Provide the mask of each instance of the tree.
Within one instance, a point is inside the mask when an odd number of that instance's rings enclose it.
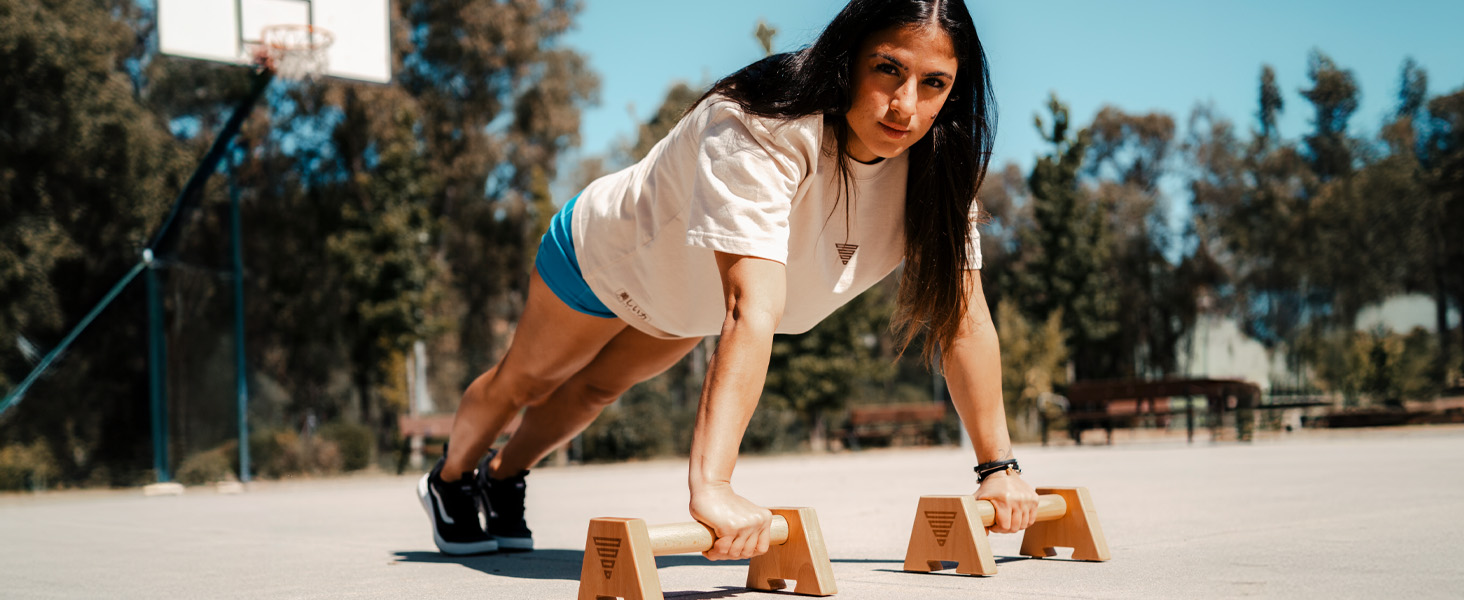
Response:
[[[1435,203],[1437,218],[1433,221],[1437,227],[1446,228],[1451,224],[1464,223],[1464,89],[1430,99],[1427,106],[1430,119],[1427,131],[1423,165],[1425,172],[1424,179]],[[1452,300],[1455,307],[1464,307],[1464,277],[1457,265],[1464,264],[1464,238],[1446,231],[1437,238],[1443,241],[1436,245],[1437,258],[1434,262],[1436,285]],[[1464,348],[1464,330],[1461,330],[1460,348]],[[1459,365],[1452,367],[1457,378]]]
[[[809,433],[810,446],[816,451],[824,448],[829,418],[846,410],[852,398],[877,396],[871,390],[885,387],[884,383],[895,375],[895,365],[892,359],[893,341],[888,334],[890,318],[894,311],[894,290],[888,285],[877,285],[854,299],[804,334],[778,337],[773,346],[763,400],[774,407],[786,407],[797,414]]]
[[[1009,304],[1004,304],[997,310],[996,320],[1001,336],[1002,389],[1009,428],[1017,439],[1032,440],[1041,435],[1040,420],[1034,422],[1032,418],[1040,408],[1039,401],[1042,396],[1053,391],[1054,387],[1068,385],[1066,367],[1068,359],[1068,351],[1063,342],[1060,313],[1054,313],[1041,325],[1036,327],[1021,316],[1020,312]]]
[[[1097,199],[1107,218],[1106,224],[1109,262],[1104,267],[1124,310],[1114,316],[1120,324],[1106,351],[1114,359],[1116,375],[1132,377],[1156,377],[1177,372],[1178,360],[1176,350],[1191,308],[1195,290],[1183,288],[1166,254],[1176,237],[1168,222],[1168,202],[1158,183],[1168,169],[1175,136],[1174,119],[1164,113],[1130,114],[1110,105],[1099,112],[1089,129],[1092,141],[1085,162],[1087,175],[1097,180]]]
[[[499,2],[488,0],[411,0],[400,3],[405,25],[396,38],[403,50],[398,79],[405,92],[417,101],[421,114],[421,136],[429,171],[437,175],[441,190],[430,209],[441,232],[436,251],[453,277],[448,281],[462,311],[455,349],[464,364],[462,385],[492,362],[506,340],[498,324],[511,322],[521,305],[538,231],[553,208],[548,189],[559,153],[578,143],[580,107],[595,100],[598,83],[582,56],[557,44],[580,8],[578,1],[554,0],[547,2]]]
[[[334,165],[345,175],[336,185],[321,186],[318,191],[328,204],[340,207],[340,227],[325,240],[327,255],[341,275],[338,288],[343,310],[340,334],[349,354],[363,421],[374,425],[383,447],[389,445],[396,413],[405,407],[405,397],[390,411],[374,391],[387,382],[393,356],[403,355],[415,340],[425,337],[427,286],[433,272],[428,250],[430,220],[429,201],[437,194],[436,181],[428,169],[428,160],[414,136],[418,116],[411,101],[397,90],[366,91],[347,86],[343,91],[342,118],[332,135],[338,164]]]
[[[0,389],[10,390],[34,365],[17,346],[48,350],[138,261],[141,248],[166,211],[167,201],[181,185],[186,166],[163,124],[137,102],[128,75],[118,70],[119,59],[133,47],[134,35],[99,4],[74,0],[0,0],[0,342]],[[146,380],[143,356],[141,288],[123,294],[38,385],[30,389],[27,401],[0,418],[0,444],[42,441],[60,464],[60,479],[69,481],[95,473],[104,481],[134,481],[147,452]],[[75,398],[89,399],[86,410],[78,410]]]
[[[1353,172],[1354,145],[1347,134],[1348,122],[1358,106],[1360,92],[1352,72],[1337,66],[1330,57],[1315,49],[1309,58],[1308,77],[1312,83],[1312,88],[1301,90],[1301,94],[1310,101],[1314,109],[1313,132],[1304,138],[1309,165],[1322,183]]]
[[[1022,242],[1026,253],[1013,291],[1026,300],[1023,311],[1028,320],[1045,321],[1047,316],[1061,310],[1068,346],[1074,354],[1078,379],[1116,376],[1119,368],[1114,357],[1104,351],[1105,344],[1118,330],[1118,298],[1108,277],[1109,247],[1106,220],[1098,205],[1080,184],[1079,177],[1092,135],[1085,129],[1070,137],[1069,109],[1053,94],[1048,106],[1053,118],[1052,130],[1047,131],[1040,116],[1035,119],[1038,129],[1053,148],[1052,153],[1039,159],[1027,181],[1032,195],[1034,228],[1027,231]]]

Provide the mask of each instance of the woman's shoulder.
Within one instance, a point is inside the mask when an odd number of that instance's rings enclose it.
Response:
[[[788,117],[758,115],[734,99],[722,94],[712,94],[699,103],[688,116],[699,115],[708,124],[734,119],[744,124],[755,132],[773,135],[792,135],[805,134],[817,137],[822,133],[824,119],[822,114],[815,114]]]

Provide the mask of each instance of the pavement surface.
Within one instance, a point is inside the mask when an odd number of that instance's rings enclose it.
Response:
[[[1113,557],[1102,563],[1067,561],[1070,551],[1043,560],[1019,557],[1020,535],[994,535],[991,542],[1000,572],[992,577],[905,573],[901,569],[919,495],[973,492],[972,455],[955,447],[742,458],[733,482],[740,494],[769,505],[816,507],[842,599],[1047,598],[1296,598],[1464,598],[1464,427],[1437,426],[1380,430],[1304,431],[1245,443],[1120,438],[1114,446],[1017,447],[1028,480],[1036,485],[1088,487]],[[539,551],[461,558],[436,553],[425,516],[414,495],[415,476],[368,475],[328,479],[252,483],[243,494],[222,494],[209,487],[190,488],[182,497],[144,497],[139,490],[0,495],[0,598],[434,598],[552,599],[575,598],[588,520],[598,516],[639,517],[653,524],[688,520],[684,459],[621,464],[537,469],[529,478],[529,518]],[[745,590],[746,562],[710,563],[696,554],[659,557],[659,574],[668,599],[758,599],[792,595]]]

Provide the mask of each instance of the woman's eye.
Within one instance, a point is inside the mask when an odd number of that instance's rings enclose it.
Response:
[[[945,88],[946,84],[944,80],[937,78],[931,78],[926,80],[925,84],[937,90]]]
[[[887,63],[883,63],[876,66],[876,70],[882,73],[892,75],[898,75],[898,71],[896,67]]]

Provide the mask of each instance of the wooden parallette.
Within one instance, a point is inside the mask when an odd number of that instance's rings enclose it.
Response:
[[[578,596],[579,600],[604,600],[618,598],[641,600],[664,598],[654,560],[655,556],[708,551],[714,543],[714,531],[697,521],[648,527],[642,519],[598,518],[590,521]],[[783,589],[789,579],[796,580],[795,593],[818,596],[827,596],[836,593],[832,570],[816,515],[812,508],[772,508],[773,518],[770,549],[766,554],[751,559],[746,587],[766,591]]]
[[[990,502],[977,500],[971,495],[955,496],[924,496],[920,498],[904,565],[905,571],[926,572],[942,570],[942,561],[958,562],[957,573],[975,575],[996,575],[997,569],[987,537],[987,530],[994,522],[995,510]],[[1105,561],[1110,558],[1108,547],[1087,489],[1080,488],[1038,488],[1039,498],[1037,522],[1026,530],[1020,551],[1023,555],[1037,557],[1054,557],[1056,547],[1073,548],[1073,560]]]

